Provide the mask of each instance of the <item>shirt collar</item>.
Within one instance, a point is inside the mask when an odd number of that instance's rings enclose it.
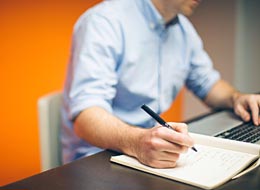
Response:
[[[157,9],[151,1],[152,0],[136,0],[138,6],[148,22],[150,28],[153,29],[160,27],[168,27],[175,24],[179,22],[178,16],[177,16],[167,23],[166,24],[164,19]]]

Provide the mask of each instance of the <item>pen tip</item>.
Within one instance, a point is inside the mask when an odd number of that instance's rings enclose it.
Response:
[[[196,152],[198,152],[196,148],[194,147],[192,147],[192,151],[193,150]]]

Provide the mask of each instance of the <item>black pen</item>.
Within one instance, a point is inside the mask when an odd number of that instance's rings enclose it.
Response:
[[[157,114],[146,105],[145,104],[140,107],[145,111],[160,124],[163,126],[173,130],[175,130],[166,122]],[[192,147],[192,151],[193,149],[196,153],[197,151],[198,150],[194,147]]]

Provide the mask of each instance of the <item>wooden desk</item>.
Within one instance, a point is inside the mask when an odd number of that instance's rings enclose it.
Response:
[[[201,189],[195,187],[159,177],[122,166],[114,164],[109,161],[111,155],[115,155],[115,152],[105,151],[95,155],[75,161],[69,164],[50,170],[28,178],[10,184],[2,187],[0,189],[47,190],[192,190]],[[260,190],[260,167],[243,176],[237,180],[233,180],[216,189],[227,190]]]

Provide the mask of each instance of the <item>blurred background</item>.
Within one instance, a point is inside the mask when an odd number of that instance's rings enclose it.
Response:
[[[50,92],[62,90],[70,49],[72,29],[77,18],[87,9],[101,0],[0,0],[0,85],[1,89],[0,98],[0,117],[1,121],[0,130],[0,148],[1,152],[0,161],[0,186],[36,174],[40,172],[40,166],[37,103],[39,97]],[[203,2],[194,15],[190,18],[204,42],[205,48],[211,57],[215,66],[220,72],[223,78],[244,92],[260,92],[260,55],[259,51],[260,47],[260,21],[260,1],[256,0],[217,0],[208,0]],[[162,115],[169,121],[183,121],[207,112],[211,111],[184,88],[168,112]]]

